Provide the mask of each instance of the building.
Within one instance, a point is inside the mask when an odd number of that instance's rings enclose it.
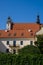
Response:
[[[7,52],[14,53],[18,53],[18,49],[20,49],[24,47],[24,46],[31,45],[36,45],[33,43],[37,40],[36,35],[38,35],[43,34],[43,24],[40,24],[40,20],[38,15],[37,18],[37,19],[36,23],[13,23],[10,17],[9,16],[6,24],[6,30],[0,30],[0,52],[5,52],[3,53]]]

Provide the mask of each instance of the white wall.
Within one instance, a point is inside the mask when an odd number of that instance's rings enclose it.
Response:
[[[6,25],[6,29],[9,30],[11,29],[11,23],[7,23]]]
[[[9,41],[9,43],[12,47],[13,46],[13,42],[15,39],[16,43],[16,46],[19,46],[19,48],[22,48],[27,45],[30,45],[30,41],[33,41],[33,45],[34,45],[34,41],[35,41],[32,37],[31,39],[27,38],[14,38],[16,39],[12,38],[13,39],[9,38],[1,38],[0,41],[1,41],[0,44],[0,48],[2,52],[5,52],[7,47],[11,53],[11,48],[10,48],[8,44],[7,46],[7,41]],[[23,41],[23,45],[20,44],[21,41]],[[4,45],[4,46],[3,47],[3,45]]]
[[[2,40],[4,41],[0,41],[0,51],[2,52],[6,52],[6,48],[7,50],[8,48],[11,53],[11,47],[10,49],[9,45],[5,44],[8,42],[6,41]]]
[[[36,31],[36,35],[42,35],[43,33],[43,27],[41,27],[41,28],[37,33]]]
[[[2,52],[6,52],[6,48],[0,40],[0,51]]]

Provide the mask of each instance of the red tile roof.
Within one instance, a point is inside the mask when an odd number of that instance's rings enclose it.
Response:
[[[15,23],[13,26],[13,30],[26,30],[31,29],[35,31],[37,31],[39,29],[40,25],[35,23],[23,23],[25,24],[21,23]],[[37,29],[36,30],[36,28],[37,28]]]
[[[40,24],[30,23],[16,23],[12,25],[14,26],[13,27],[12,30],[7,31],[7,32],[4,30],[0,30],[0,38],[34,38],[35,34],[40,28]]]

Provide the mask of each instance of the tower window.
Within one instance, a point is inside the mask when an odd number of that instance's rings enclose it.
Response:
[[[23,41],[21,41],[20,44],[23,45]]]
[[[9,45],[9,41],[7,41],[7,45]]]

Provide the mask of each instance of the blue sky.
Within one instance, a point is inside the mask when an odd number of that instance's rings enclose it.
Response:
[[[6,28],[6,24],[8,16],[10,16],[11,17],[13,22],[18,23],[27,23],[34,22],[32,23],[36,22],[36,17],[38,13],[40,16],[40,20],[42,24],[43,22],[43,0],[0,0],[0,29],[5,29]]]

